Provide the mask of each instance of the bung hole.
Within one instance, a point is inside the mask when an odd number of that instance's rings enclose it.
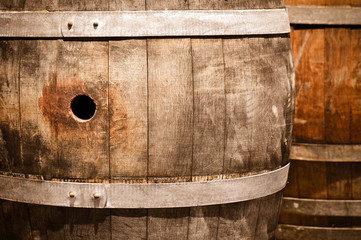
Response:
[[[71,110],[74,115],[81,120],[87,120],[91,119],[94,115],[96,110],[96,105],[93,100],[89,96],[83,95],[78,95],[72,100],[71,105]]]

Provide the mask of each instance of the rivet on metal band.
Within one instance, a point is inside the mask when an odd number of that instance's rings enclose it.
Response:
[[[162,208],[183,207],[202,206],[245,201],[268,196],[281,190],[285,187],[288,175],[289,167],[289,163],[286,166],[270,172],[238,178],[219,180],[195,182],[169,183],[136,183],[132,184],[116,183],[87,183],[65,182],[48,181],[0,175],[0,198],[7,200],[35,204],[70,207],[93,208]]]
[[[75,37],[146,37],[191,36],[220,36],[227,35],[231,36],[244,35],[258,35],[279,34],[290,33],[290,28],[288,15],[286,9],[259,9],[257,10],[196,10],[140,11],[78,11],[74,12],[70,11],[64,12],[0,12],[0,37],[62,38]],[[32,27],[34,22],[39,23],[36,28]]]

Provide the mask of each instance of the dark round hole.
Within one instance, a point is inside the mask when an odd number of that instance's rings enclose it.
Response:
[[[71,109],[74,115],[78,118],[82,120],[88,120],[92,118],[94,116],[96,108],[96,104],[94,102],[89,96],[83,95],[78,95],[72,100],[71,105]]]

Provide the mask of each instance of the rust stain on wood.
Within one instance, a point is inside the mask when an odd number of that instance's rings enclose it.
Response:
[[[54,73],[54,80],[47,85],[43,86],[43,92],[42,97],[38,99],[38,104],[46,120],[50,122],[51,127],[54,132],[63,131],[67,129],[77,127],[78,123],[72,116],[72,112],[70,106],[73,98],[79,95],[89,95],[88,91],[83,82],[77,79],[69,79],[60,83],[57,80],[57,73]],[[96,104],[96,99],[93,99],[95,102]]]

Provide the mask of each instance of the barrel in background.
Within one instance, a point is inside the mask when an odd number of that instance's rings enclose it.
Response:
[[[320,23],[308,25],[305,21],[303,24],[293,24],[291,35],[296,77],[296,96],[294,130],[294,143],[291,155],[291,165],[288,183],[284,192],[284,197],[277,237],[279,239],[359,239],[361,234],[361,216],[360,212],[361,188],[361,154],[360,150],[361,138],[361,36],[360,23],[351,25]],[[309,7],[314,9],[318,7],[343,8],[344,15],[333,16],[328,15],[330,23],[337,18],[341,20],[350,19],[357,19],[357,15],[353,16],[345,14],[351,11],[360,11],[361,1],[304,1],[290,0],[285,2],[291,7]],[[323,19],[321,15],[311,16],[311,10],[306,13],[305,18],[311,19],[313,17]],[[292,13],[290,8],[290,19]]]
[[[57,181],[145,183],[149,182],[186,182],[238,177],[277,169],[287,164],[292,125],[293,93],[289,34],[270,36],[251,36],[106,39],[1,39],[0,45],[2,61],[1,75],[1,171],[26,177]],[[0,222],[0,235],[10,239],[212,239],[246,238],[265,239],[274,237],[282,194],[279,192],[266,197],[244,202],[201,207],[154,209],[92,209],[56,207],[1,201]],[[1,10],[38,11],[42,10],[57,11],[155,10],[164,9],[243,9],[284,8],[282,1],[117,1],[104,1],[0,1]],[[69,109],[72,99],[83,95],[90,97],[96,105],[95,115],[87,122],[76,121]]]

